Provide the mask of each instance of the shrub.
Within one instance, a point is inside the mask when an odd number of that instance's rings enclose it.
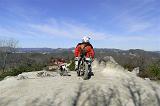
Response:
[[[72,60],[70,65],[68,67],[70,71],[74,71],[75,69],[75,64],[74,60]]]
[[[153,64],[149,66],[149,68],[148,73],[150,77],[157,78],[159,79],[160,77],[160,65],[156,64]]]
[[[147,77],[151,79],[156,80],[160,79],[160,62],[155,62],[157,63],[154,63],[148,66],[149,67],[145,70],[147,71],[140,71],[140,77],[144,77],[143,78]]]
[[[128,71],[132,71],[134,68],[135,67],[131,64],[126,64],[122,66],[126,69],[128,69]]]
[[[37,71],[43,70],[43,66],[44,67],[46,66],[43,64],[33,64],[29,65],[23,65],[16,68],[14,68],[9,71],[4,72],[0,74],[0,80],[2,80],[7,76],[15,76],[21,74],[22,72],[26,72]]]

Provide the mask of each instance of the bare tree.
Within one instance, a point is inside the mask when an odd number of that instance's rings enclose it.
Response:
[[[7,62],[7,58],[9,54],[15,53],[17,45],[18,45],[18,41],[14,39],[9,39],[5,40],[0,40],[0,52],[2,60],[1,58],[1,65],[0,63],[2,71],[4,72],[6,68]]]

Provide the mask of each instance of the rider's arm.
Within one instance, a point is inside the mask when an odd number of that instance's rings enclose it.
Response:
[[[91,52],[91,56],[93,60],[94,58],[95,53],[93,47],[90,52]]]
[[[77,57],[78,57],[79,51],[79,45],[77,45],[74,52],[74,56]]]

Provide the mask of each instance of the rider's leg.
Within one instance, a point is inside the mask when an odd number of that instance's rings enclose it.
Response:
[[[75,70],[78,70],[78,65],[79,59],[77,57],[75,60]]]

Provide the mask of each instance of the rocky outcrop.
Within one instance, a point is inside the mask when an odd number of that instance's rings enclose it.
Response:
[[[38,72],[23,73],[16,77],[11,77],[4,80],[0,82],[0,105],[3,106],[160,106],[160,87],[158,84],[151,81],[148,81],[138,77],[131,72],[129,72],[119,65],[114,61],[110,58],[106,63],[104,62],[103,64],[96,60],[93,63],[93,71],[95,75],[89,80],[85,81],[80,77],[77,77],[76,72],[70,72],[71,76],[61,76],[54,72],[48,72],[44,71]],[[21,78],[26,80],[17,80],[17,78]]]

